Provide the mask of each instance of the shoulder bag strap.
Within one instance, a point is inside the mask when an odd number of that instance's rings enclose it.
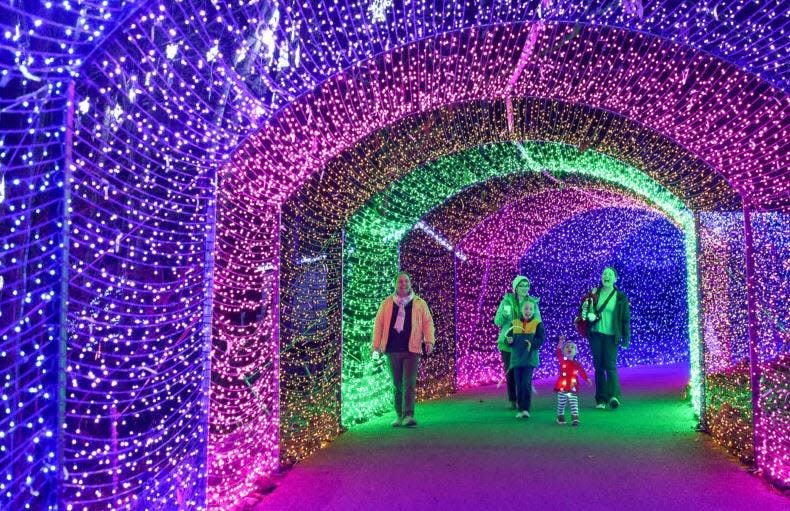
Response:
[[[603,311],[613,295],[615,295],[617,291],[614,287],[611,292],[601,306],[599,307],[596,305],[594,306],[596,314],[599,315]]]

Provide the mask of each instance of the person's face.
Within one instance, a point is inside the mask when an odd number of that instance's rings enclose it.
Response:
[[[411,283],[409,277],[405,275],[399,275],[396,282],[396,293],[400,296],[404,296],[408,295],[411,291]]]
[[[601,280],[602,284],[607,287],[614,285],[617,280],[615,273],[611,268],[606,268],[602,273]]]
[[[532,303],[533,302],[526,302],[523,309],[524,318],[528,318],[532,317],[534,311],[534,307]]]
[[[575,358],[576,352],[576,348],[575,344],[569,343],[567,343],[564,347],[563,352],[566,358],[571,359]]]
[[[518,295],[523,297],[528,295],[530,288],[530,284],[525,281],[521,281],[516,287],[516,291]]]

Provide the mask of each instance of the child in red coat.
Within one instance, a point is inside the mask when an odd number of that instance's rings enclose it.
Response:
[[[554,388],[557,393],[557,423],[561,425],[566,424],[564,413],[566,404],[570,403],[572,424],[574,426],[578,426],[579,422],[578,413],[578,391],[580,383],[580,377],[589,383],[589,378],[581,365],[575,359],[577,348],[575,344],[571,341],[565,343],[565,336],[560,336],[556,351],[560,364],[560,374]]]

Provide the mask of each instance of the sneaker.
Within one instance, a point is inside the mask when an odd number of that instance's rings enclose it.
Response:
[[[617,409],[620,405],[620,404],[619,400],[615,397],[610,400],[609,403],[610,408],[615,409]]]
[[[399,417],[394,420],[391,425],[393,428],[397,428],[402,426],[402,423],[403,419]]]
[[[597,409],[602,409],[600,410],[606,409],[606,404],[604,403],[597,403],[595,407]]]
[[[524,417],[523,414],[524,413],[520,411],[516,413],[515,418],[519,419]]]
[[[566,423],[565,417],[563,416],[557,416],[556,422],[560,425],[565,425]]]
[[[530,415],[529,411],[524,410],[523,412],[522,410],[522,418],[529,418],[530,416]]]
[[[417,423],[415,419],[411,416],[406,416],[403,421],[403,426],[408,427],[416,427]]]
[[[577,426],[579,425],[579,421],[578,416],[572,416],[572,426]]]

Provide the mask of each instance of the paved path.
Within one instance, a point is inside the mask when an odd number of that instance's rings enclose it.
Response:
[[[549,382],[540,382],[531,420],[516,420],[503,399],[503,389],[487,387],[465,391],[446,399],[417,404],[418,429],[391,429],[391,413],[354,428],[277,480],[277,488],[255,507],[255,511],[278,510],[340,511],[401,510],[407,511],[462,510],[552,510],[575,511],[608,510],[695,510],[790,510],[790,500],[753,475],[714,445],[708,436],[694,432],[690,406],[681,399],[688,369],[674,365],[621,370],[625,399],[619,411],[593,410],[590,387],[583,389],[580,427],[555,425],[554,398]]]

